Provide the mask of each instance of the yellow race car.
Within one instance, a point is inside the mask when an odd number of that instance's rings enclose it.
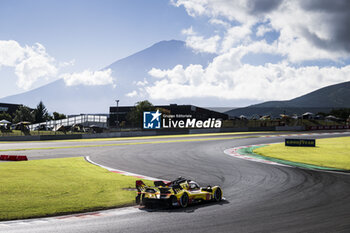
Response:
[[[218,186],[213,186],[201,187],[194,181],[180,177],[175,180],[171,182],[158,181],[154,181],[154,186],[150,187],[146,186],[141,180],[137,180],[136,183],[137,192],[136,201],[137,204],[145,206],[149,206],[154,203],[162,202],[167,204],[171,207],[179,206],[184,208],[190,204],[205,201],[214,201],[218,202],[222,200],[222,189]]]

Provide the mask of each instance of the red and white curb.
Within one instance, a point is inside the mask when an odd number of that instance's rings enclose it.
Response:
[[[89,156],[86,156],[85,159],[90,163],[108,170],[114,173],[122,174],[123,175],[130,176],[138,178],[143,179],[154,181],[158,181],[163,180],[161,181],[169,182],[169,181],[157,178],[146,176],[138,174],[125,171],[109,167],[99,164],[91,160]]]
[[[233,157],[247,160],[256,162],[268,164],[273,165],[288,167],[292,167],[291,166],[275,162],[260,158],[259,158],[252,156],[240,154],[238,151],[241,149],[258,146],[263,146],[273,144],[271,143],[269,144],[261,144],[245,146],[236,147],[228,149],[227,149],[223,152],[228,155]]]

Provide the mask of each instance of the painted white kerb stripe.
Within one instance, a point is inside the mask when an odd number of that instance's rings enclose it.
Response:
[[[116,169],[99,164],[91,160],[89,156],[86,156],[85,159],[90,163],[108,170],[109,171],[120,174],[128,176],[136,177],[137,178],[150,180],[155,181],[157,180],[158,181],[160,180],[168,182],[168,181],[162,179],[146,176],[138,174],[125,171],[117,169]]]
[[[291,167],[291,166],[275,162],[267,160],[260,158],[255,157],[247,155],[240,154],[238,151],[238,150],[251,147],[258,146],[262,146],[267,145],[274,144],[276,143],[271,143],[267,144],[263,144],[244,146],[236,147],[228,149],[227,149],[223,152],[228,155],[233,157],[247,160],[257,162],[273,165],[275,165],[287,167]]]
[[[73,221],[81,221],[81,219],[101,217],[116,216],[124,215],[132,213],[137,213],[142,211],[138,208],[132,207],[125,207],[123,208],[119,208],[107,210],[91,212],[82,213],[67,215],[48,217],[33,219],[16,220],[6,221],[0,223],[0,232],[6,228],[7,229],[12,227],[16,227],[26,225],[30,226],[31,225],[37,225],[49,224],[60,221],[64,221],[62,222],[68,221],[72,222]]]
[[[54,221],[71,221],[79,219],[86,218],[104,216],[114,216],[132,213],[139,212],[141,211],[137,208],[133,207],[126,207],[124,208],[120,208],[108,210],[91,212],[74,214],[42,218],[32,219],[19,220],[5,221],[0,223],[0,232],[3,228],[7,227],[23,225],[30,225],[35,224],[35,225],[48,223]],[[156,178],[137,174],[116,169],[105,166],[97,163],[91,160],[89,156],[86,156],[85,159],[90,163],[116,173],[134,177],[142,179],[153,180],[162,180],[168,182],[168,181],[161,179]]]

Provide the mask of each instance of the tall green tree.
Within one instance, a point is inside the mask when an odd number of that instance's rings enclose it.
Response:
[[[2,119],[12,122],[12,117],[9,113],[5,112],[0,112],[0,120],[4,120]]]
[[[40,101],[36,108],[35,110],[34,108],[35,123],[39,123],[44,122],[51,119],[49,114],[45,106],[42,101]]]
[[[334,115],[336,117],[341,119],[342,120],[347,120],[345,119],[349,118],[350,114],[350,108],[342,108],[340,109],[333,109],[330,113],[330,115]]]
[[[152,103],[151,104],[148,100],[144,100],[144,101],[137,102],[132,110],[128,113],[127,118],[128,122],[134,127],[142,127],[142,122],[143,112],[146,111],[154,111],[155,109],[155,108]]]
[[[28,107],[24,106],[20,106],[16,111],[13,119],[14,123],[19,123],[17,122],[25,121],[34,122],[35,118],[32,110]]]
[[[66,119],[67,118],[65,114],[62,114],[57,112],[53,112],[53,119],[55,120]]]

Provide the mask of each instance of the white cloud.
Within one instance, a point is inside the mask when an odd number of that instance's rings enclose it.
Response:
[[[18,78],[16,82],[17,86],[25,90],[27,90],[33,86],[39,79],[43,78],[47,79],[57,74],[57,69],[55,65],[55,59],[49,55],[48,55],[44,46],[38,43],[32,46],[26,46],[22,47],[18,42],[11,40],[7,41],[0,41],[0,67],[3,66],[13,67],[15,69],[15,73]]]
[[[256,35],[260,37],[264,36],[267,32],[270,32],[274,30],[269,26],[267,25],[260,25],[257,29]]]
[[[255,17],[246,13],[249,9],[249,1],[245,0],[231,1],[233,0],[176,0],[172,0],[173,4],[178,7],[183,6],[186,10],[189,15],[193,17],[202,16],[204,15],[212,18],[216,18],[219,16],[226,18],[229,20],[237,20],[240,22],[245,22],[250,24],[255,21],[256,21]]]
[[[193,27],[191,26],[190,28],[184,29],[180,32],[184,35],[190,35],[191,36],[197,34],[193,31]]]
[[[318,88],[344,81],[349,81],[350,65],[341,68],[331,67],[326,67],[320,68],[316,66],[295,68],[286,63],[274,64],[267,64],[263,66],[254,66],[246,64],[239,65],[238,61],[234,61],[237,54],[235,50],[216,58],[206,69],[199,65],[191,65],[186,68],[178,65],[173,70],[158,70],[159,74],[162,72],[163,77],[152,85],[147,86],[145,90],[152,99],[158,99],[173,100],[181,98],[204,97],[216,97],[224,99],[239,100],[239,99],[258,100],[262,101],[288,99],[296,97],[314,90]]]
[[[54,58],[47,53],[45,48],[42,44],[37,43],[32,46],[22,46],[17,42],[13,40],[3,41],[0,40],[0,68],[3,66],[14,68],[15,75],[17,76],[16,85],[23,90],[28,90],[41,80],[49,81],[51,79],[58,76],[65,79],[64,80],[67,86],[72,86],[81,84],[84,85],[104,85],[111,84],[115,86],[114,80],[111,69],[100,71],[94,71],[86,70],[80,73],[75,73],[69,74],[69,73],[58,75],[60,69],[69,66],[73,66],[76,60],[72,60],[68,62],[56,62]]]
[[[250,38],[249,36],[251,33],[250,26],[248,25],[245,25],[241,26],[235,26],[228,29],[222,43],[222,51],[227,51],[232,48],[238,46],[242,44],[246,44],[250,42]]]
[[[201,36],[196,36],[195,35],[187,37],[186,41],[186,45],[189,47],[193,48],[195,51],[202,52],[211,53],[215,53],[217,52],[218,42],[220,40],[220,36],[216,35],[212,37],[208,38],[205,38]]]
[[[350,5],[346,0],[330,1],[321,1],[311,0],[307,1],[299,0],[292,1],[282,0],[240,0],[236,1],[228,0],[172,0],[175,6],[183,6],[192,17],[205,16],[209,17],[209,22],[217,22],[218,17],[225,19],[229,22],[233,22],[234,27],[227,27],[226,35],[222,42],[222,52],[224,52],[240,43],[245,43],[249,39],[248,35],[252,33],[252,26],[262,23],[269,22],[269,27],[263,26],[258,27],[257,36],[262,36],[268,31],[275,30],[281,34],[277,40],[279,44],[277,48],[279,54],[283,55],[292,62],[299,63],[307,60],[330,59],[337,61],[341,59],[349,57],[350,52],[350,48],[349,44],[350,34],[346,25],[350,18],[349,11]],[[197,34],[198,39],[200,42],[200,35]],[[188,40],[195,41],[189,37]]]
[[[348,57],[349,53],[344,50],[338,50],[329,45],[322,45],[319,43],[315,43],[314,36],[320,40],[330,41],[333,33],[330,24],[328,27],[328,20],[327,14],[316,12],[308,11],[302,8],[299,1],[291,1],[282,3],[282,10],[273,12],[269,15],[270,23],[273,29],[280,33],[278,40],[278,49],[280,53],[286,55],[291,62],[299,63],[308,60],[330,59],[336,61],[342,58]]]
[[[186,46],[190,47],[191,48],[195,51],[199,52],[212,53],[217,53],[218,43],[221,38],[217,35],[207,38],[202,37],[204,36],[198,36],[196,32],[194,32],[192,27],[190,27],[190,28],[182,30],[182,34],[187,35],[186,42]]]
[[[148,84],[148,82],[145,78],[143,81],[139,81],[135,82],[136,81],[132,82],[135,84],[133,85],[140,86],[144,86]]]
[[[162,71],[161,69],[153,68],[147,73],[153,77],[157,78],[161,78],[165,77],[166,73],[167,72]]]
[[[62,68],[70,66],[74,66],[75,62],[75,59],[72,60],[67,62],[61,62],[59,63],[59,67]]]
[[[213,32],[213,36],[205,39],[191,27],[182,32],[187,36],[186,42],[189,46],[201,51],[209,50],[219,52],[218,56],[206,68],[199,65],[192,65],[185,67],[178,65],[171,69],[165,70],[154,68],[148,74],[154,77],[154,82],[149,84],[144,87],[145,92],[153,99],[174,100],[184,98],[213,97],[230,100],[239,100],[243,99],[259,101],[288,99],[293,98],[325,86],[341,82],[350,81],[350,64],[339,67],[301,66],[304,61],[316,61],[321,59],[334,60],[349,58],[350,46],[346,44],[340,47],[350,33],[341,33],[343,28],[336,24],[345,25],[345,21],[350,18],[344,13],[350,4],[346,4],[341,0],[333,7],[324,1],[307,1],[259,0],[240,0],[236,1],[226,0],[172,0],[175,6],[183,6],[191,17],[206,16],[212,24],[224,25],[227,21],[232,25],[225,25],[222,38],[213,39],[218,32]],[[281,59],[279,63],[256,66],[242,63],[242,58],[248,54],[260,54],[280,55]],[[267,43],[264,37],[266,33],[272,31],[276,31],[276,37],[273,42]],[[252,34],[255,28],[258,39]],[[341,15],[339,19],[335,16],[335,12]],[[222,24],[217,18],[225,20]],[[344,8],[337,6],[343,4]]]
[[[210,23],[214,25],[220,25],[227,28],[228,27],[230,27],[230,24],[229,23],[219,19],[213,18],[209,20]]]
[[[3,66],[7,66],[14,67],[18,62],[24,58],[25,54],[24,48],[21,47],[18,42],[11,40],[7,41],[0,41],[0,67]]]
[[[107,70],[98,71],[94,71],[86,70],[82,72],[78,73],[74,73],[68,74],[70,73],[62,74],[61,76],[64,80],[65,84],[68,86],[83,85],[92,86],[101,85],[114,84],[114,79],[112,76],[112,70],[110,69],[105,69]]]
[[[135,90],[126,94],[127,97],[133,97],[137,96],[137,91]]]

